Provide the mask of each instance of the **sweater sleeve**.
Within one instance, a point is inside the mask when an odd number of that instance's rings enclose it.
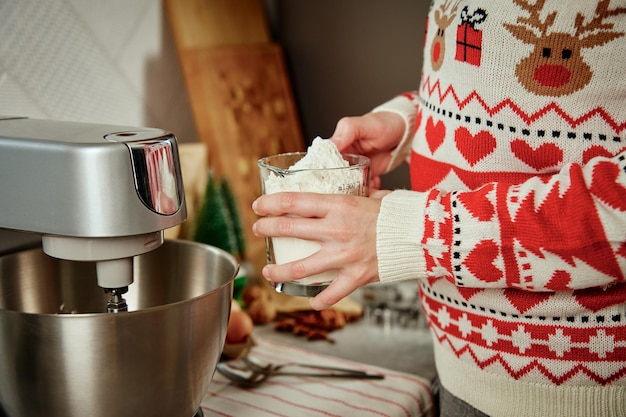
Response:
[[[402,163],[407,161],[410,155],[411,145],[415,125],[417,92],[408,92],[397,96],[373,109],[372,112],[381,112],[385,111],[395,113],[401,116],[405,122],[405,131],[403,137],[396,148],[392,152],[390,161],[385,172],[390,172]]]
[[[445,278],[457,285],[468,288],[512,288],[530,291],[563,291],[607,286],[625,281],[626,257],[626,151],[612,158],[600,157],[591,159],[586,165],[569,164],[550,177],[533,177],[517,185],[493,182],[474,190],[445,192],[434,189],[427,193],[395,191],[384,198],[377,226],[377,243],[380,279],[385,282],[408,278]]]
[[[423,233],[423,222],[425,207],[427,201],[426,194],[405,190],[396,190],[383,197],[377,223],[377,250],[379,277],[381,282],[387,282],[411,279],[424,275],[425,267],[424,252],[421,244]]]

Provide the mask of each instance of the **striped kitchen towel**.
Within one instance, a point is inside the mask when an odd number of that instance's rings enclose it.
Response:
[[[272,376],[263,384],[255,388],[242,388],[235,385],[223,376],[216,372],[201,405],[204,416],[239,417],[293,417],[322,416],[326,417],[369,416],[396,417],[434,416],[434,405],[428,380],[416,375],[404,373],[315,353],[296,347],[262,339],[255,339],[257,345],[252,348],[250,355],[260,360],[278,364],[288,362],[293,362],[358,369],[366,372],[384,374],[386,378],[379,380],[330,378],[315,378],[303,376]]]

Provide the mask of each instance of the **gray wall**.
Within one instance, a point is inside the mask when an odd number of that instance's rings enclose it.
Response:
[[[425,18],[429,5],[428,0],[321,0],[309,1],[287,0],[271,0],[266,3],[274,39],[284,47],[285,53],[305,138],[310,141],[316,136],[330,137],[337,121],[341,116],[360,115],[401,92],[417,89],[420,80]],[[406,166],[383,178],[383,184],[385,188],[408,187]]]
[[[162,0],[123,1],[81,0],[60,0],[48,1],[32,0],[0,1],[0,114],[50,119],[105,123],[134,126],[153,126],[173,131],[181,142],[196,142],[197,137],[179,64]],[[0,253],[40,240],[39,235],[23,234],[0,229]]]

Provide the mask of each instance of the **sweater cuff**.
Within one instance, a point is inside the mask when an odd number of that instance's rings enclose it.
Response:
[[[427,194],[404,190],[396,190],[383,197],[377,223],[377,233],[376,238],[379,278],[381,282],[388,282],[413,279],[425,276],[426,269],[424,252],[421,243],[424,232],[424,216]]]
[[[396,96],[396,97],[376,107],[372,111],[373,113],[386,111],[398,114],[402,117],[405,123],[405,131],[401,140],[395,149],[391,152],[391,159],[385,171],[389,172],[394,169],[402,163],[408,160],[410,153],[412,141],[410,140],[412,137],[411,133],[414,132],[416,113],[416,109],[415,105],[408,97],[402,96]]]

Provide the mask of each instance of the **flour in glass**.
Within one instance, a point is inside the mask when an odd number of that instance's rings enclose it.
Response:
[[[332,141],[316,137],[308,148],[305,156],[291,166],[280,175],[272,171],[264,181],[265,194],[270,194],[278,192],[313,192],[335,194],[365,195],[364,182],[364,167],[357,165],[350,166],[349,162],[343,157]],[[295,238],[273,237],[272,242],[275,261],[278,264],[288,263],[311,255],[318,251],[321,247],[319,243]],[[299,283],[306,285],[314,285],[328,283],[336,278],[337,271],[328,271],[298,280]]]

